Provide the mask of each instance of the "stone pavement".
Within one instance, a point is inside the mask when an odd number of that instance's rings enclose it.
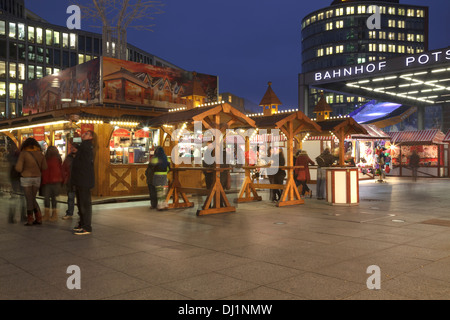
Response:
[[[71,299],[230,300],[372,299],[450,299],[450,179],[422,179],[415,183],[406,178],[389,178],[387,183],[376,183],[372,180],[360,182],[360,205],[351,207],[330,206],[314,198],[306,200],[304,205],[279,208],[267,201],[239,204],[236,213],[196,217],[196,208],[160,212],[151,210],[147,201],[140,201],[94,205],[93,230],[92,235],[76,236],[71,231],[77,220],[46,222],[42,226],[24,227],[19,218],[19,200],[4,196],[0,198],[0,299]],[[371,274],[366,269],[373,265],[380,267],[381,285],[380,290],[369,290],[366,283]],[[67,268],[73,265],[80,267],[81,289],[69,289]],[[197,204],[199,199],[194,196],[193,201]]]

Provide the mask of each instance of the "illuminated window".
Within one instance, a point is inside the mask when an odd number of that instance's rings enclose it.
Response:
[[[414,17],[415,15],[415,10],[413,9],[407,9],[407,16],[410,17]]]
[[[9,95],[10,99],[16,99],[17,89],[17,84],[15,83],[10,83],[9,86]]]
[[[10,62],[9,65],[9,75],[10,79],[17,79],[16,63],[14,63]]]
[[[316,16],[312,16],[311,19],[311,23],[315,23],[316,21]]]
[[[306,26],[309,26],[310,25],[310,21],[311,21],[309,17],[306,21]]]
[[[28,68],[28,80],[34,80],[35,78],[35,66],[31,65],[29,65]]]
[[[26,64],[20,63],[18,65],[18,72],[19,80],[25,80],[25,65]]]
[[[338,20],[340,21],[336,21],[336,28],[343,28],[344,23],[343,20]]]
[[[19,83],[17,89],[17,98],[19,99],[23,99],[23,84]]]
[[[324,19],[324,13],[319,13],[318,16],[317,15],[319,21]]]
[[[333,10],[330,10],[326,12],[326,18],[328,19],[333,17]]]
[[[28,26],[28,42],[34,43],[35,41],[35,28],[31,26]]]
[[[405,53],[405,46],[404,45],[400,45],[396,48],[398,49],[398,53]]]
[[[369,56],[368,59],[369,62],[376,61],[376,57],[374,56]]]
[[[43,29],[41,28],[36,28],[36,41],[38,44],[42,44],[43,42]]]
[[[53,42],[54,46],[60,46],[60,33],[58,31],[54,31]]]
[[[366,13],[366,6],[361,5],[359,6],[358,7],[358,14],[362,14]]]
[[[326,102],[329,104],[333,104],[334,102],[332,101],[334,101],[333,97],[334,99],[333,95],[327,95],[326,98]]]
[[[366,62],[366,58],[364,57],[360,57],[357,59],[357,63],[360,64],[362,64]]]
[[[396,8],[394,7],[389,7],[388,10],[388,14],[393,15],[397,14],[396,13]]]
[[[81,64],[85,62],[84,59],[84,55],[82,54],[78,54],[78,64]]]
[[[324,55],[324,51],[322,47],[321,49],[318,49],[317,52],[317,56],[320,57]]]
[[[386,39],[386,32],[382,31],[380,31],[379,34],[379,39]]]
[[[369,39],[376,39],[376,31],[369,31]]]
[[[377,45],[372,43],[370,43],[369,46],[369,51],[372,52],[376,51]]]
[[[386,8],[387,7],[383,6],[378,7],[380,8],[380,14],[386,14]]]
[[[414,41],[414,34],[407,34],[407,41]]]
[[[355,13],[354,11],[354,7],[353,6],[351,7],[347,7],[346,9],[346,13],[347,15],[351,15]]]
[[[395,33],[393,32],[389,32],[388,35],[388,39],[391,40],[395,40],[396,36],[395,38]]]
[[[10,22],[9,25],[9,37],[12,38],[16,38],[16,24]]]
[[[394,20],[388,20],[388,27],[392,27],[392,28],[396,27],[396,21]]]
[[[6,36],[6,25],[5,21],[0,21],[0,35],[4,36],[5,34]]]
[[[392,44],[389,44],[388,47],[388,52],[390,52],[395,53],[396,51],[396,45]]]
[[[419,42],[424,42],[424,35],[420,34],[417,34],[416,37],[416,41]]]
[[[72,33],[70,35],[70,49],[75,49],[76,47],[76,34]]]
[[[405,16],[405,9],[403,8],[398,8],[398,15],[403,16]]]
[[[19,23],[18,26],[18,39],[23,41],[24,39],[25,41],[25,25],[21,23]]]
[[[62,42],[63,48],[68,48],[69,46],[69,35],[67,33],[63,33],[62,36]]]
[[[43,77],[43,67],[41,66],[36,66],[36,78],[39,79]]]
[[[47,29],[46,32],[46,45],[51,46],[53,43],[53,39],[52,30]]]
[[[422,17],[422,19],[425,15],[424,14],[424,10],[420,10],[418,9],[416,13],[417,18],[418,17]]]
[[[378,48],[379,50],[377,51],[382,52],[386,52],[386,44],[379,44]]]
[[[336,16],[342,16],[344,12],[343,9],[344,8],[337,8],[336,11]]]
[[[414,54],[415,52],[414,48],[411,46],[407,46],[406,50],[407,48],[407,53],[410,54]]]
[[[424,48],[418,47],[416,47],[416,53],[420,53],[424,52]]]
[[[398,28],[405,28],[405,21],[399,20],[398,23]]]
[[[336,53],[343,53],[344,51],[344,47],[343,45],[339,45],[337,46],[336,47]]]
[[[0,78],[2,79],[6,79],[6,62],[2,61],[0,61]]]
[[[405,34],[403,33],[398,33],[398,40],[403,41],[405,41]]]
[[[334,23],[330,22],[326,24],[326,28],[327,32],[328,30],[332,30],[333,28],[333,24]]]
[[[326,50],[326,54],[329,55],[333,54],[333,47],[327,47]]]

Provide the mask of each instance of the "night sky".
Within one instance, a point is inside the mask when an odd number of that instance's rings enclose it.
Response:
[[[301,70],[301,21],[305,15],[330,5],[332,0],[307,1],[303,0],[164,0],[164,13],[156,16],[154,32],[128,30],[128,42],[144,50],[187,70],[219,76],[219,84],[220,92],[230,92],[258,104],[265,92],[268,80],[273,82],[272,87],[283,104],[283,108],[297,107],[297,77]],[[430,9],[430,33],[429,50],[450,46],[450,0],[400,0],[401,4],[426,5]],[[65,9],[72,3],[68,0],[25,0],[26,7],[51,23],[65,26],[68,16]],[[82,12],[82,30],[100,33],[101,29],[90,28],[91,22],[84,21]]]

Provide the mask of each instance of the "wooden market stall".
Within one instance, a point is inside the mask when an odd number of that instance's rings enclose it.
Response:
[[[160,129],[165,132],[168,143],[165,150],[171,157],[173,176],[169,185],[167,200],[170,208],[178,208],[191,207],[195,205],[187,198],[187,193],[205,194],[206,198],[202,208],[197,211],[197,215],[204,215],[217,213],[234,212],[236,208],[229,202],[220,179],[221,172],[231,169],[221,166],[221,156],[227,130],[238,128],[256,127],[255,121],[227,103],[216,103],[208,106],[173,112],[159,116],[144,124],[150,127]],[[188,163],[179,158],[179,142],[183,135],[191,136],[193,142],[201,136],[200,140],[209,133],[212,138],[214,149],[215,165],[208,167],[203,167],[201,162],[189,159]],[[205,172],[214,172],[214,179],[212,187],[208,190],[204,188],[202,177]]]
[[[251,170],[257,168],[257,166],[249,166],[246,162],[245,171],[245,176],[243,184],[239,193],[238,202],[260,201],[261,197],[257,194],[257,189],[278,189],[283,190],[280,201],[278,201],[277,206],[283,206],[299,204],[303,204],[304,200],[301,198],[294,180],[294,171],[295,167],[293,162],[294,154],[294,142],[297,136],[308,132],[320,132],[320,128],[315,122],[310,119],[301,111],[290,113],[281,113],[267,114],[261,117],[254,117],[255,122],[258,129],[272,129],[279,130],[286,137],[287,147],[287,151],[286,166],[280,166],[280,170],[287,170],[286,184],[280,185],[254,183],[250,173]],[[249,149],[249,139],[246,139],[246,153]]]
[[[448,176],[448,161],[445,161],[446,157],[446,148],[448,148],[448,144],[445,140],[445,134],[438,129],[428,129],[430,130],[407,131],[391,132],[387,133],[391,136],[390,146],[392,157],[393,167],[391,171],[391,175],[396,176],[411,176],[412,174],[409,164],[409,158],[414,150],[420,155],[420,167],[418,171],[418,176],[427,177],[444,177]]]

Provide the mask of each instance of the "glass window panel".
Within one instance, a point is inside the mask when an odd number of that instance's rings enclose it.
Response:
[[[21,23],[19,23],[18,26],[18,39],[24,41],[25,39],[25,25]]]
[[[10,22],[9,25],[9,37],[12,38],[16,38],[16,24]]]
[[[72,33],[70,33],[70,49],[76,49],[76,34]]]
[[[62,36],[62,42],[63,48],[68,48],[69,46],[69,35],[67,33],[63,33]]]
[[[17,44],[13,42],[10,42],[9,45],[10,54],[9,55],[10,59],[16,60],[17,58]]]
[[[46,45],[51,46],[53,43],[53,37],[52,30],[47,29],[46,32]]]
[[[26,55],[25,44],[20,44],[19,42],[18,47],[18,59],[22,61],[25,61],[26,59]]]
[[[43,77],[44,76],[43,73],[43,67],[41,66],[36,66],[36,79],[39,79]]]
[[[28,48],[28,60],[34,62],[35,62],[36,58],[35,49],[35,47],[31,45],[29,45]]]
[[[19,63],[18,66],[18,74],[19,80],[25,80],[25,64],[21,63]]]
[[[2,79],[6,79],[6,62],[4,61],[0,61],[0,78]]]
[[[0,117],[2,118],[6,118],[6,102],[0,102]]]
[[[16,104],[15,102],[11,102],[9,103],[11,118],[15,118],[16,116]]]
[[[16,99],[17,87],[16,83],[10,83],[9,86],[9,98],[12,99]]]
[[[17,91],[17,95],[18,99],[23,99],[23,84],[19,83],[18,86]]]
[[[7,52],[7,44],[6,40],[0,40],[0,58],[5,58],[6,60]]]
[[[61,54],[60,50],[56,50],[55,48],[54,53],[54,64],[59,66],[60,64],[61,66]]]
[[[31,26],[28,26],[28,42],[34,43],[35,41],[35,28]]]
[[[17,79],[17,76],[16,63],[10,62],[9,65],[9,75],[10,79]]]
[[[87,37],[86,40],[86,51],[88,52],[92,52],[92,39],[91,37]]]
[[[45,72],[46,71],[45,75],[47,76],[48,75],[52,75],[52,68],[48,67],[46,67],[46,68]]]
[[[1,36],[5,36],[6,34],[6,25],[5,21],[0,21],[0,34]]]
[[[84,51],[85,49],[85,36],[79,35],[78,38],[78,50]]]
[[[41,28],[36,28],[36,39],[38,44],[42,44],[43,42],[43,29]]]
[[[6,98],[6,83],[2,81],[0,81],[0,98]]]
[[[54,31],[53,42],[54,46],[60,46],[60,33],[58,31]]]
[[[49,48],[46,48],[46,64],[53,64],[53,49]]]
[[[78,64],[81,64],[85,62],[84,59],[84,55],[82,54],[78,54]]]
[[[40,47],[37,47],[37,56],[36,54],[37,62],[39,63],[43,63],[44,61],[44,48]]]
[[[31,65],[29,65],[28,68],[28,80],[34,80],[35,78],[35,66]]]

